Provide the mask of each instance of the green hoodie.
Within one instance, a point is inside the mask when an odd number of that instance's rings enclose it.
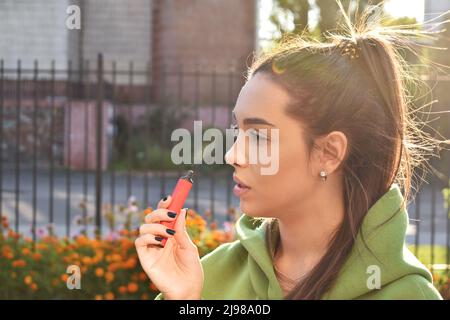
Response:
[[[393,184],[388,192],[379,199],[369,210],[362,224],[362,229],[365,236],[365,245],[359,233],[348,258],[341,269],[337,278],[330,290],[323,295],[322,299],[443,299],[432,283],[432,275],[405,246],[405,236],[408,223],[408,213],[402,204],[403,198],[398,184]],[[255,299],[272,300],[283,299],[283,293],[275,274],[272,261],[265,242],[265,226],[267,220],[255,219],[243,214],[237,222],[236,227],[237,240],[230,243],[223,244],[201,259],[205,277],[204,287],[200,298],[209,300],[216,299]],[[370,277],[374,274],[371,266],[379,266],[381,287],[370,289],[366,283],[371,283]],[[159,294],[156,299],[163,299],[163,295]],[[368,246],[376,257],[371,254],[366,245]],[[401,207],[403,208],[392,216]]]

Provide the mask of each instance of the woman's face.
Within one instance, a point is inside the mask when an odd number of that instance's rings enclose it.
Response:
[[[320,169],[313,166],[314,161],[310,159],[306,144],[302,136],[303,127],[301,123],[285,114],[285,109],[289,101],[288,93],[280,86],[263,73],[257,73],[245,84],[240,93],[234,109],[235,122],[240,130],[235,142],[225,155],[226,162],[235,168],[234,177],[249,188],[243,188],[238,184],[234,189],[235,194],[240,198],[240,208],[242,212],[250,216],[259,217],[275,217],[279,218],[290,213],[289,210],[280,210],[293,207],[297,204],[308,200],[320,179],[317,175]],[[278,169],[271,174],[262,174],[262,169],[269,166],[250,160],[251,153],[262,149],[258,146],[267,142],[266,153],[272,161],[278,161]],[[255,135],[259,135],[259,142],[253,142],[257,139],[250,139]],[[245,143],[245,148],[238,147]],[[251,148],[257,143],[258,148]],[[266,129],[267,135],[262,129]],[[275,138],[278,131],[278,139]]]

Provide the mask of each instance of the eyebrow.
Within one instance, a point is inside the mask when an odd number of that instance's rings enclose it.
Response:
[[[275,125],[262,118],[254,117],[250,117],[252,118],[246,118],[243,120],[243,124],[246,125],[266,125],[270,126],[275,127]],[[233,116],[233,118],[236,122],[236,116],[234,112],[232,112]]]

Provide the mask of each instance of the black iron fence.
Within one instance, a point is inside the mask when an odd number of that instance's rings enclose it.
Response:
[[[32,68],[23,68],[19,60],[15,68],[7,68],[0,62],[0,218],[7,216],[16,232],[31,233],[33,240],[38,237],[41,229],[48,225],[55,232],[69,237],[78,231],[102,233],[107,228],[114,230],[118,222],[129,223],[130,214],[148,206],[155,206],[158,200],[170,192],[182,171],[193,167],[197,174],[192,195],[186,205],[220,223],[229,220],[238,200],[231,196],[231,169],[224,165],[175,166],[170,160],[170,134],[176,128],[192,129],[193,120],[201,120],[205,129],[209,127],[227,128],[231,122],[231,112],[243,79],[243,74],[232,69],[206,71],[199,67],[188,70],[162,68],[156,72],[149,67],[145,70],[135,70],[132,63],[125,69],[118,69],[115,62],[105,63],[100,54],[93,67],[87,60],[74,68],[70,62],[66,70],[56,70],[54,61],[47,69],[35,62]],[[449,264],[450,232],[449,207],[445,205],[443,189],[450,187],[448,179],[434,176],[429,178],[430,184],[423,184],[409,210],[411,222],[407,240],[418,254],[422,245],[430,245],[429,260],[432,265],[437,261]],[[441,247],[445,251],[434,251],[435,247]]]
[[[48,69],[40,67],[36,61],[31,69],[24,69],[19,60],[16,68],[6,68],[0,60],[0,157],[1,161],[0,180],[0,215],[8,216],[16,232],[31,232],[34,240],[39,233],[39,226],[48,225],[70,237],[75,218],[81,223],[85,232],[92,223],[99,233],[105,228],[102,220],[107,212],[120,217],[120,212],[156,205],[157,201],[171,191],[178,177],[187,166],[174,166],[170,160],[170,135],[172,130],[179,127],[189,128],[194,119],[201,119],[205,127],[212,126],[224,129],[231,124],[231,111],[242,76],[234,70],[207,71],[196,68],[190,71],[164,69],[159,74],[157,91],[151,70],[134,70],[132,62],[127,69],[118,69],[113,61],[107,68],[100,54],[93,69],[87,60],[75,70],[69,62],[67,70],[56,70],[54,61]],[[231,175],[225,166],[215,166],[215,170],[200,164],[195,166],[197,182],[187,205],[220,221],[228,220],[227,209],[233,206],[231,194]],[[200,194],[208,194],[207,198],[201,198]]]

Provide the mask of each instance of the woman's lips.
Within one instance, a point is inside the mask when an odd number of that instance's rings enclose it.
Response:
[[[233,179],[236,183],[236,184],[233,189],[233,192],[235,196],[240,197],[246,193],[250,191],[251,188],[243,183],[243,182],[234,175],[233,174]]]
[[[235,196],[240,197],[246,193],[249,192],[250,188],[246,187],[241,186],[243,185],[237,184],[236,184],[233,189],[233,192]]]

